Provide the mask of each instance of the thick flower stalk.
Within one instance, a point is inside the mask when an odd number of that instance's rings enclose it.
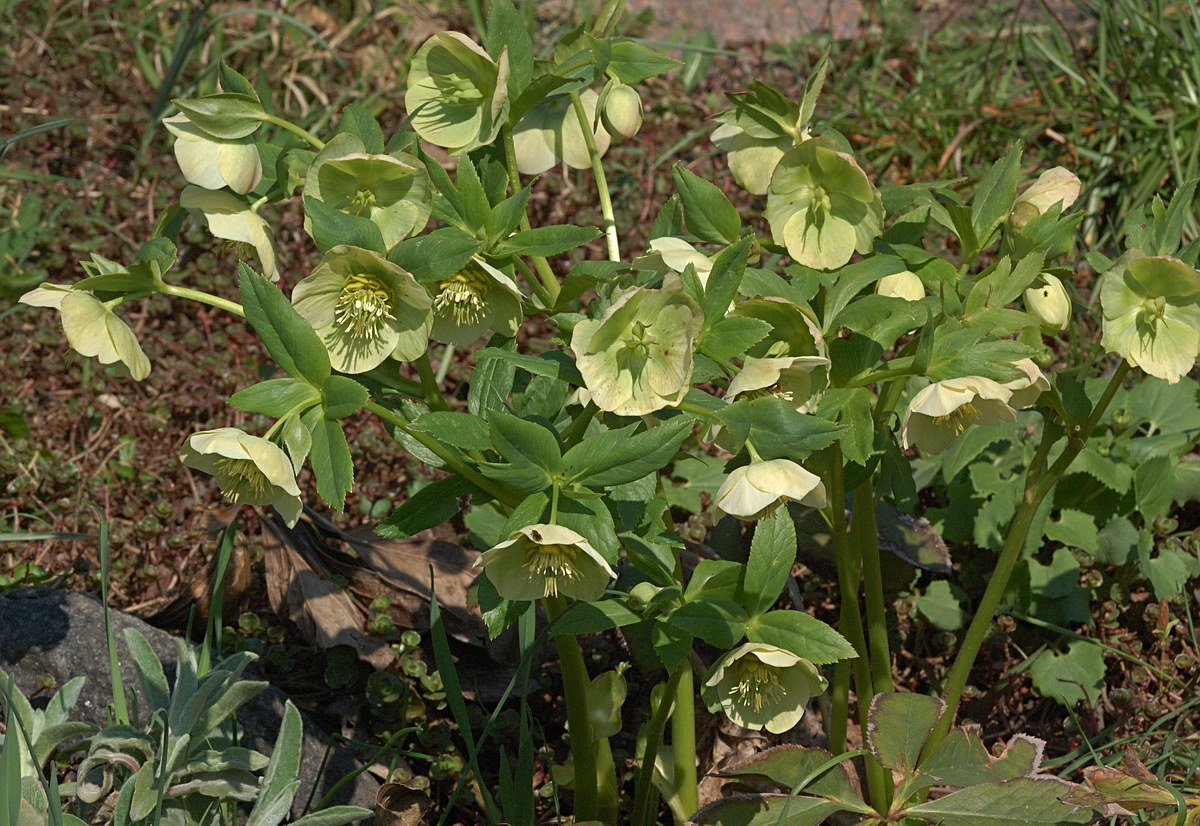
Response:
[[[305,193],[338,210],[371,220],[380,230],[386,246],[390,248],[405,238],[423,230],[431,212],[432,196],[428,174],[417,159],[403,153],[389,154],[368,154],[361,139],[348,133],[341,133],[333,138],[315,158],[307,173]]]
[[[259,185],[263,173],[260,155],[252,136],[228,140],[209,135],[191,122],[186,114],[181,113],[164,120],[163,124],[175,138],[174,153],[185,179],[191,184],[211,190],[219,190],[226,187],[239,194],[247,194]]]
[[[823,508],[827,503],[826,489],[820,478],[793,461],[786,459],[774,459],[765,461],[755,461],[732,470],[716,494],[715,506],[723,512],[743,519],[754,520],[766,514],[781,502],[792,501],[814,508]]]
[[[1015,421],[1016,413],[1008,403],[1012,395],[1011,389],[992,380],[977,376],[967,376],[932,383],[916,393],[910,402],[903,421],[901,439],[904,447],[918,446],[926,455],[940,453],[968,427],[976,425],[991,425]]]
[[[273,281],[279,280],[276,252],[271,232],[265,220],[242,199],[227,192],[210,190],[197,186],[187,186],[180,195],[180,205],[202,216],[214,237],[252,246],[256,253],[264,276]]]
[[[1139,257],[1131,253],[1119,259],[1103,276],[1100,287],[1103,320],[1101,345],[1153,376],[1174,384],[1190,371],[1200,354],[1200,273],[1180,260],[1169,256]]]
[[[71,347],[82,355],[96,358],[103,364],[122,363],[127,367],[132,378],[139,381],[146,378],[152,368],[149,361],[128,324],[118,317],[106,303],[102,302],[90,292],[73,289],[67,286],[45,283],[21,296],[20,303],[37,307],[51,307],[59,310],[64,332]]]
[[[248,434],[236,428],[227,427],[192,434],[181,449],[180,459],[187,466],[215,476],[224,497],[229,503],[244,505],[270,505],[283,517],[289,526],[294,526],[303,510],[292,462],[282,449],[269,440]]]
[[[414,57],[408,73],[405,106],[411,118],[412,128],[426,141],[449,149],[453,154],[465,153],[489,144],[495,139],[506,119],[509,105],[507,90],[509,67],[506,53],[496,62],[485,50],[465,35],[457,32],[439,32],[430,37],[420,48]]]
[[[884,214],[881,196],[867,176],[850,155],[829,148],[813,138],[790,150],[780,159],[771,177],[765,214],[775,241],[785,246],[790,256],[799,264],[819,269],[835,269],[847,263],[855,252],[866,253],[881,230]]]
[[[340,245],[330,249],[311,274],[296,285],[291,299],[298,313],[313,326],[329,352],[331,364],[336,370],[347,373],[360,373],[373,369],[389,357],[404,360],[415,360],[427,351],[429,331],[433,321],[431,297],[411,274],[373,252],[356,247]]]
[[[460,271],[430,287],[433,294],[434,321],[430,336],[435,340],[458,346],[468,346],[493,331],[508,337],[515,336],[524,317],[521,293],[517,285],[508,275],[479,258],[473,258]]]
[[[807,701],[825,691],[827,682],[811,662],[775,646],[758,643],[745,643],[721,657],[712,667],[702,687],[704,701],[711,712],[722,711],[736,724],[752,730],[765,730],[777,734],[793,728],[804,715]]]
[[[509,538],[483,553],[475,563],[476,567],[482,567],[501,597],[508,600],[527,601],[560,596],[589,601],[598,599],[616,574],[608,563],[583,536],[571,530],[554,524],[537,524],[514,531]]]
[[[681,290],[676,280],[662,289],[637,288],[626,292],[597,320],[583,320],[575,326],[571,342],[581,374],[595,404],[602,410],[628,416],[644,415],[680,402],[688,391],[693,368],[693,344],[703,322],[703,314],[696,302]]]

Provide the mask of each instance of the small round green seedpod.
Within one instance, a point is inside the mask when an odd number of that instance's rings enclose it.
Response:
[[[1024,290],[1024,301],[1026,309],[1038,322],[1044,333],[1051,334],[1065,330],[1071,319],[1071,300],[1062,282],[1055,276],[1044,273],[1041,277],[1041,283]]]
[[[605,88],[600,97],[600,110],[602,123],[609,133],[624,138],[630,138],[637,134],[643,124],[643,111],[642,102],[638,93],[633,87],[618,81],[612,81]]]

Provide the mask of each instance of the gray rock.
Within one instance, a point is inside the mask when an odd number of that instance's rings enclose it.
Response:
[[[88,678],[72,718],[103,726],[111,699],[109,671],[102,605],[91,594],[36,588],[28,588],[0,594],[0,667],[14,676],[18,687],[28,695],[46,685],[48,677],[56,688],[75,676]],[[303,760],[300,771],[301,784],[293,805],[293,816],[298,816],[316,783],[315,803],[336,783],[359,766],[352,753],[334,743],[318,721],[304,714]],[[243,734],[242,745],[270,755],[279,728],[286,697],[272,686],[238,712],[238,722]],[[176,650],[173,636],[132,616],[111,610],[110,615],[121,664],[122,680],[128,687],[138,684],[125,643],[124,628],[134,628],[142,633],[163,662],[169,680],[173,679]],[[373,808],[380,783],[364,772],[341,789],[334,802]],[[48,699],[52,692],[43,691],[33,700]]]

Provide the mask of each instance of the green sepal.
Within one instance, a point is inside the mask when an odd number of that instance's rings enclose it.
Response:
[[[192,99],[173,99],[173,103],[186,115],[191,123],[201,130],[218,139],[233,140],[245,137],[255,132],[267,116],[257,97],[238,93],[226,92]]]
[[[229,401],[235,407],[248,413],[258,413],[276,418],[281,417],[305,403],[316,404],[321,401],[321,393],[306,380],[293,378],[279,378],[267,380],[243,389],[234,394]]]

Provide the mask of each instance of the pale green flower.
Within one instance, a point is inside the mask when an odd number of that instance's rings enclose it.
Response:
[[[537,524],[514,531],[509,538],[483,553],[475,563],[476,568],[482,566],[501,598],[517,601],[528,601],[560,595],[586,601],[597,600],[616,574],[608,563],[589,543],[584,537],[572,530],[554,524]]]
[[[367,153],[361,139],[347,132],[335,136],[314,159],[307,173],[305,193],[338,210],[369,219],[379,227],[386,246],[390,248],[403,239],[422,230],[429,218],[432,198],[427,172],[416,158],[400,153],[396,155]]]
[[[813,508],[821,508],[827,504],[826,490],[820,477],[808,471],[798,464],[788,459],[773,459],[765,461],[756,461],[734,469],[722,484],[715,497],[715,506],[725,513],[749,520],[756,519],[783,501],[794,501]]]
[[[1036,319],[1044,332],[1050,334],[1064,331],[1070,322],[1072,306],[1065,287],[1057,277],[1044,272],[1040,277],[1040,283],[1034,285],[1024,291],[1024,302],[1027,312]]]
[[[64,332],[71,347],[82,355],[96,358],[103,364],[122,363],[127,367],[132,378],[139,381],[147,377],[152,367],[129,326],[90,292],[74,290],[68,286],[44,283],[37,288],[22,295],[19,301],[30,306],[55,308],[59,310]]]
[[[1056,204],[1061,204],[1061,210],[1066,211],[1079,197],[1081,190],[1081,182],[1073,173],[1062,167],[1055,167],[1042,173],[1037,180],[1018,196],[1008,221],[1016,231],[1022,230],[1029,221],[1043,214]]]
[[[1129,254],[1119,259],[1103,276],[1100,287],[1101,306],[1103,311],[1102,346],[1150,374],[1173,384],[1189,372],[1200,354],[1200,273],[1178,259],[1166,256],[1138,257]]]
[[[285,520],[290,527],[295,525],[303,508],[293,466],[285,451],[269,440],[248,434],[236,428],[226,427],[192,434],[181,449],[180,459],[186,466],[214,475],[225,499],[235,505],[271,505]]]
[[[1034,405],[1042,393],[1050,389],[1050,384],[1038,366],[1030,358],[1024,358],[1013,364],[1024,372],[1021,377],[1005,382],[1004,386],[1012,392],[1008,402],[1009,406],[1016,410],[1025,409]]]
[[[781,159],[798,142],[795,138],[788,136],[756,137],[735,124],[724,123],[712,132],[711,139],[720,150],[727,153],[730,169],[737,183],[750,193],[760,195],[767,194],[773,172]],[[805,132],[804,139],[808,137]]]
[[[344,373],[360,373],[373,369],[389,357],[407,361],[417,358],[427,351],[429,331],[433,320],[430,297],[408,272],[371,251],[352,246],[340,245],[330,249],[310,275],[297,284],[292,295],[292,301],[298,313],[312,325],[328,350],[333,368]]]
[[[239,197],[226,192],[209,190],[196,186],[188,186],[181,192],[180,206],[202,214],[213,236],[223,239],[251,245],[255,249],[264,276],[273,281],[279,281],[279,275],[273,239],[266,221]]]
[[[680,289],[677,279],[662,289],[637,288],[626,292],[598,320],[586,319],[574,327],[571,344],[586,386],[599,409],[627,416],[643,415],[679,403],[688,391],[693,368],[693,345],[703,321],[703,314],[696,302]]]
[[[405,107],[411,118],[412,128],[424,139],[436,145],[448,148],[452,154],[464,153],[489,144],[495,139],[507,116],[508,107],[507,84],[509,71],[507,51],[497,63],[485,50],[465,35],[457,32],[439,32],[430,37],[419,49],[413,59],[408,73]]]
[[[164,126],[175,136],[174,153],[186,180],[191,184],[211,190],[219,190],[227,186],[238,194],[245,194],[253,190],[262,179],[262,168],[260,155],[252,137],[227,140],[214,137],[192,124],[186,114],[181,113],[163,121]]]
[[[521,293],[515,282],[503,272],[479,258],[473,258],[461,271],[430,287],[433,294],[434,321],[430,336],[436,341],[467,347],[491,330],[508,337],[514,337],[524,317]]]
[[[903,421],[901,438],[904,447],[918,446],[924,454],[939,454],[970,425],[991,425],[1015,421],[1016,413],[1008,403],[1013,394],[1010,389],[992,380],[977,376],[967,376],[932,383],[916,393],[910,402]]]
[[[851,156],[831,149],[814,139],[804,142],[787,152],[780,160],[772,174],[765,213],[774,240],[787,247],[790,257],[802,265],[820,269],[835,269],[847,263],[855,251],[866,254],[881,231],[884,213],[880,194]]]
[[[636,135],[643,123],[643,105],[638,92],[631,86],[614,80],[607,83],[600,99],[601,120],[608,133],[627,139]]]
[[[702,687],[702,695],[708,709],[713,712],[720,710],[737,725],[754,730],[764,729],[777,735],[793,728],[803,717],[808,700],[826,690],[827,682],[811,662],[773,645],[748,642],[727,653],[714,664]]]
[[[778,297],[759,297],[736,302],[731,315],[759,319],[772,325],[772,332],[748,350],[747,355],[753,358],[773,358],[803,356],[826,357],[827,353],[822,332],[814,314],[807,308]]]
[[[876,282],[876,293],[880,295],[900,298],[910,301],[921,301],[927,294],[924,285],[919,276],[909,270],[905,270],[900,272],[885,276]]]
[[[738,374],[730,382],[724,399],[731,403],[742,395],[749,397],[774,396],[794,404],[797,410],[803,411],[814,394],[813,373],[820,368],[830,366],[830,360],[820,356],[790,356],[777,358],[747,358]]]
[[[544,100],[532,108],[513,129],[513,141],[519,171],[523,174],[534,175],[547,171],[560,162],[577,169],[591,168],[591,159],[582,128],[572,106],[569,96],[559,95]],[[594,90],[586,89],[579,95],[589,122],[595,125],[593,135],[598,152],[602,157],[610,145],[612,139],[602,123],[598,123],[596,114],[599,96]]]

